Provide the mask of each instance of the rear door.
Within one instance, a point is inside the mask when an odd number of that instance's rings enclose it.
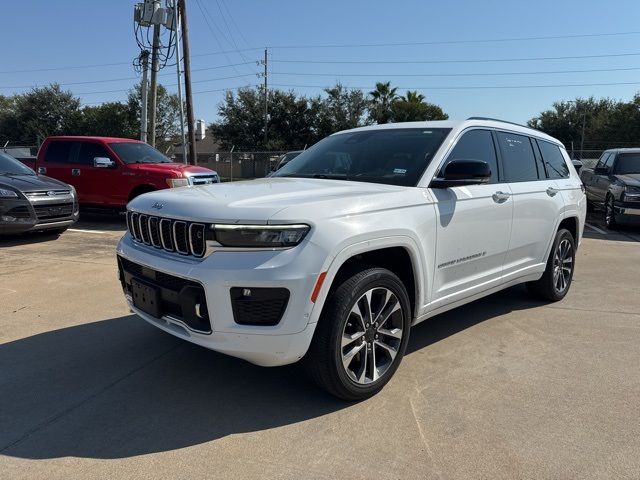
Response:
[[[546,250],[564,208],[564,202],[558,186],[554,180],[548,178],[535,140],[528,136],[500,130],[496,135],[498,142],[506,179],[513,195],[513,222],[509,248],[504,267],[504,280],[508,281],[513,278],[537,271],[546,260]]]
[[[431,298],[435,307],[452,303],[500,284],[503,266],[508,247],[511,228],[513,204],[508,185],[504,182],[499,168],[493,135],[490,130],[473,128],[464,131],[440,167],[440,171],[452,160],[457,159],[486,161],[491,168],[492,176],[489,184],[431,190],[436,200],[436,209],[438,214],[436,259]]]
[[[37,168],[38,172],[48,176],[72,185],[77,188],[76,182],[72,175],[72,169],[73,141],[65,140],[51,140],[45,147],[44,155],[41,160],[37,162]]]

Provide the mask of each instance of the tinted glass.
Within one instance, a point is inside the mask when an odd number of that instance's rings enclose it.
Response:
[[[538,142],[546,167],[548,178],[554,179],[559,178],[565,178],[569,177],[569,168],[559,147],[549,142],[539,140]]]
[[[596,168],[600,168],[604,167],[605,164],[608,159],[611,158],[612,153],[604,153],[598,161],[596,165]]]
[[[73,142],[69,141],[52,141],[49,145],[46,151],[44,161],[54,163],[70,163],[70,154]]]
[[[110,156],[106,150],[103,146],[97,143],[89,142],[82,142],[80,148],[77,161],[81,164],[90,166],[94,165],[94,158],[101,157],[110,158]]]
[[[145,143],[123,142],[111,143],[109,145],[112,150],[114,150],[123,162],[128,164],[137,163],[172,163],[172,161],[157,150]]]
[[[489,164],[491,171],[491,183],[498,183],[498,168],[495,147],[491,132],[487,130],[472,130],[463,134],[442,166],[441,172],[444,168],[451,160],[478,160],[483,161]]]
[[[35,172],[29,168],[13,157],[5,153],[0,152],[0,175],[4,174],[17,175],[35,175]]]
[[[626,153],[622,154],[619,154],[614,170],[614,173],[619,174],[635,174],[640,173],[640,153]]]
[[[614,161],[616,158],[616,154],[611,153],[605,161],[604,165],[602,166],[608,170],[610,170],[612,165],[613,165]]]
[[[539,179],[538,174],[535,156],[530,139],[526,136],[503,132],[498,132],[497,135],[503,158],[503,167],[505,171],[505,180],[508,182],[519,182],[534,181]]]
[[[344,180],[379,183],[404,186],[415,186],[437,150],[451,129],[439,128],[415,128],[409,129],[391,128],[336,134],[324,139],[299,155],[275,173],[273,177],[303,177]]]

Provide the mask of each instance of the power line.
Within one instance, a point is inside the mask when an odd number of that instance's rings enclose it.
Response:
[[[520,75],[530,75],[553,74],[603,72],[626,71],[631,71],[640,70],[640,67],[630,67],[626,68],[589,69],[575,70],[536,71],[520,72],[480,72],[458,73],[418,73],[414,74],[400,73],[379,73],[375,74],[367,73],[363,74],[337,73],[303,72],[271,72],[275,75],[308,76],[345,77],[440,77],[456,77],[479,76],[497,76]]]
[[[411,90],[463,90],[486,89],[516,89],[539,88],[585,87],[596,86],[640,85],[640,82],[612,82],[610,83],[552,84],[532,85],[508,85],[486,86],[400,86],[395,88]],[[311,88],[324,89],[329,87],[326,85],[311,85],[289,84],[272,84],[272,86],[281,87],[304,88]],[[373,86],[344,86],[347,88],[363,90],[373,88]]]
[[[630,31],[626,32],[613,32],[582,34],[575,34],[525,37],[514,37],[486,39],[450,40],[434,41],[412,42],[378,43],[348,44],[326,44],[312,45],[314,44],[267,46],[271,49],[298,49],[321,48],[349,48],[372,47],[418,46],[423,45],[471,44],[476,43],[488,43],[518,41],[551,40],[556,39],[569,39],[588,38],[612,36],[637,35],[640,31]]]
[[[296,59],[276,60],[272,61],[276,63],[322,64],[444,64],[467,63],[515,62],[524,61],[560,60],[575,59],[602,58],[619,57],[640,56],[640,53],[621,53],[619,54],[608,54],[590,55],[568,56],[543,57],[508,58],[488,59],[441,60],[346,60],[300,60]]]

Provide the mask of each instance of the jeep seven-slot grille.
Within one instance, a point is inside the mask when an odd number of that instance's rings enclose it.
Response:
[[[172,252],[176,252],[182,255],[188,255],[200,258],[204,256],[206,249],[206,233],[204,224],[147,215],[136,212],[127,211],[127,229],[135,241],[157,248]]]

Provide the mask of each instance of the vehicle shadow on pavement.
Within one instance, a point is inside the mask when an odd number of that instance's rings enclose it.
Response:
[[[253,432],[292,424],[332,413],[352,405],[333,398],[313,385],[297,365],[278,368],[263,368],[192,345],[155,329],[131,315],[44,333],[5,344],[0,347],[0,455],[33,459],[73,457],[113,459],[173,450],[200,444],[236,433]],[[428,321],[413,329],[408,354],[495,316],[514,310],[539,305],[530,301],[524,291],[511,289],[501,294],[466,306]]]
[[[43,231],[44,232],[31,232],[20,234],[5,236],[0,236],[0,248],[7,247],[35,244],[56,241],[62,234]]]

